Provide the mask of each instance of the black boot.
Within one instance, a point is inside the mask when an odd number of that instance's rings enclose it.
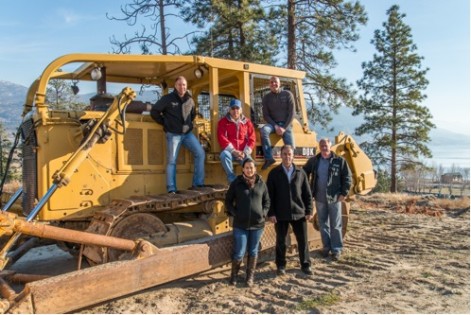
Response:
[[[237,280],[238,274],[242,260],[232,260],[232,266],[230,279],[229,283],[232,285],[236,285],[237,284]]]
[[[253,284],[254,280],[254,275],[256,267],[257,261],[257,256],[248,256],[247,261],[246,281],[246,285],[250,288]]]

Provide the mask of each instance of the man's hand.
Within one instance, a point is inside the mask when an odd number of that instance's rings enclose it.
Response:
[[[271,216],[267,218],[268,220],[269,221],[273,223],[277,223],[277,221],[276,216]]]
[[[341,195],[339,195],[338,200],[338,202],[342,202],[345,201],[345,196]]]
[[[313,216],[314,215],[306,215],[305,218],[307,222],[308,220],[308,222],[312,220]]]
[[[275,125],[275,131],[277,135],[282,136],[284,133],[285,131],[286,130],[278,125]]]
[[[242,151],[235,150],[233,151],[232,152],[233,157],[237,160],[243,160],[245,156],[244,152]]]

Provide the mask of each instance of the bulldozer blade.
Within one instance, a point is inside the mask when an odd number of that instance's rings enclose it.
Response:
[[[201,239],[178,246],[159,248],[144,245],[140,249],[140,254],[137,259],[119,261],[98,265],[93,267],[27,283],[24,288],[15,298],[7,312],[12,313],[64,313],[74,311],[112,299],[140,291],[152,287],[206,271],[230,262],[232,249],[233,234],[229,232],[220,235]],[[261,240],[261,254],[267,253],[275,246],[276,234],[273,224],[267,224]],[[319,247],[320,241],[319,233],[315,233],[313,226],[308,224],[308,238],[312,246]],[[296,240],[291,234],[287,239],[287,245],[291,248],[295,248]]]
[[[17,302],[10,307],[7,313],[62,313],[69,312],[128,294],[136,292],[161,284],[208,270],[229,261],[231,248],[230,243],[232,238],[225,236],[209,243],[178,246],[159,249],[154,255],[141,259],[114,262],[96,266],[91,268],[72,272],[26,284],[24,290],[18,294]]]

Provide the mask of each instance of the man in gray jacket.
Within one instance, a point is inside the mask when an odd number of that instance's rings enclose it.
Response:
[[[343,202],[348,194],[352,181],[351,173],[347,163],[343,158],[331,151],[331,144],[329,139],[324,138],[319,141],[320,153],[309,159],[303,168],[310,179],[312,194],[315,201],[323,246],[322,255],[326,258],[332,251],[333,260],[339,260],[343,248],[342,231],[342,217],[341,202]]]

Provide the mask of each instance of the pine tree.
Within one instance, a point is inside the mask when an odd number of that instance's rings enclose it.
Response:
[[[168,26],[168,19],[181,20],[182,18],[178,12],[186,1],[182,0],[133,0],[121,7],[122,16],[118,17],[112,16],[107,14],[107,18],[111,20],[125,21],[130,26],[135,26],[138,20],[142,21],[140,30],[135,30],[131,36],[125,35],[123,40],[118,40],[114,34],[110,41],[113,46],[113,53],[131,53],[133,48],[137,47],[142,54],[152,54],[154,51],[162,55],[173,54],[181,54],[182,52],[180,45],[182,39],[188,39],[195,33],[192,31],[180,36],[174,36]]]
[[[46,94],[46,101],[49,105],[51,109],[64,110],[79,110],[85,108],[87,105],[83,103],[79,102],[78,96],[74,94],[72,87],[73,83],[64,80],[56,79],[51,79],[48,84]],[[63,71],[60,68],[59,71]]]
[[[259,0],[230,0],[222,1],[204,0],[191,3],[189,2],[182,13],[185,17],[185,21],[193,23],[198,27],[208,29],[200,36],[195,36],[192,41],[196,48],[190,53],[201,55],[266,64],[273,64],[278,50],[277,42],[276,38],[278,33],[271,23],[274,13],[273,9],[265,11]]]
[[[8,149],[11,144],[7,136],[7,134],[2,123],[0,121],[0,177],[1,179],[4,175],[5,169],[5,163],[7,159],[8,153]]]
[[[288,51],[286,67],[306,71],[307,75],[304,83],[307,104],[310,108],[310,117],[314,124],[326,128],[332,119],[332,113],[336,113],[341,104],[351,106],[356,102],[352,85],[343,78],[334,75],[332,71],[337,65],[334,55],[335,50],[343,49],[354,50],[352,43],[359,39],[358,26],[366,24],[367,18],[364,8],[358,1],[330,0],[321,1],[301,0],[287,0],[283,8],[286,12],[279,20],[279,24],[286,25],[286,40],[282,43],[286,48],[281,50]]]
[[[197,46],[195,53],[212,56],[270,64],[276,64],[275,58],[286,58],[286,62],[277,63],[279,65],[308,72],[304,84],[310,118],[317,125],[327,128],[332,116],[342,104],[351,105],[355,102],[352,86],[345,79],[335,76],[331,71],[336,65],[333,51],[339,49],[353,49],[351,43],[358,39],[358,25],[366,24],[367,18],[363,7],[356,1],[334,0],[317,1],[307,0],[265,1],[253,0],[221,1],[203,0],[190,4],[186,20],[203,27],[212,23],[209,31],[200,37],[196,37],[194,42]]]
[[[417,158],[421,155],[425,157],[431,157],[431,153],[426,145],[430,140],[429,131],[436,126],[431,122],[432,116],[429,109],[419,104],[427,97],[422,92],[428,85],[426,74],[429,68],[423,69],[421,65],[423,58],[416,53],[417,48],[412,39],[411,28],[403,22],[405,14],[400,14],[398,5],[394,5],[387,11],[388,19],[383,24],[383,29],[375,31],[374,38],[371,42],[375,47],[378,53],[373,55],[373,60],[362,64],[364,72],[363,77],[357,82],[358,86],[363,92],[354,111],[354,115],[364,114],[365,122],[355,130],[357,135],[370,135],[372,139],[370,145],[370,152],[374,152],[373,158],[375,162],[389,165],[391,178],[390,192],[397,192],[397,174],[401,167],[406,168],[420,163]]]
[[[2,123],[0,121],[0,196],[3,191],[3,185],[7,182],[14,179],[18,179],[21,175],[21,153],[16,152],[11,152],[13,144],[13,142],[17,143],[18,137],[16,139],[14,134],[8,134]],[[18,134],[15,136],[20,136]]]
[[[356,102],[352,85],[344,79],[333,74],[332,70],[337,65],[334,56],[335,50],[342,49],[354,50],[352,43],[358,39],[358,26],[366,24],[367,20],[366,14],[359,1],[339,0],[200,0],[196,1],[170,0],[134,0],[122,8],[123,18],[119,19],[127,21],[129,25],[135,25],[138,17],[142,16],[150,19],[152,24],[149,29],[155,33],[148,34],[144,25],[141,32],[135,32],[134,36],[120,42],[113,38],[112,43],[119,48],[115,52],[128,54],[130,45],[139,44],[143,54],[152,53],[154,45],[158,48],[158,52],[165,54],[164,47],[175,45],[177,41],[166,41],[170,36],[165,25],[169,12],[179,11],[178,15],[187,23],[194,25],[200,30],[188,33],[182,37],[188,40],[191,33],[193,37],[190,44],[195,48],[183,53],[201,55],[273,65],[285,66],[289,68],[306,71],[307,75],[304,84],[309,115],[314,124],[326,128],[341,105],[351,106]],[[182,53],[178,47],[173,46],[174,53]]]

